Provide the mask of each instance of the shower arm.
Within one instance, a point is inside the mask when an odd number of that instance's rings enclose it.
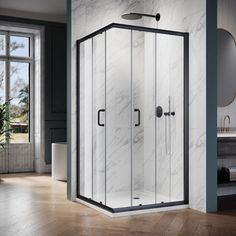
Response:
[[[160,14],[158,13],[155,15],[148,14],[142,13],[138,13],[130,12],[132,13],[122,15],[122,18],[130,20],[128,16],[137,16],[139,17],[135,19],[138,19],[144,17],[148,17],[155,18],[156,21],[159,21],[160,19]]]
[[[147,14],[141,13],[130,13],[130,15],[136,15],[140,16],[151,17],[156,18],[156,15]]]

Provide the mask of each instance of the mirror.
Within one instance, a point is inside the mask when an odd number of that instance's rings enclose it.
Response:
[[[227,31],[223,29],[218,29],[217,35],[218,39],[217,38],[218,50],[218,63],[217,69],[218,85],[218,97],[217,101],[218,107],[223,107],[229,105],[234,99],[236,92],[236,45],[235,40],[231,34]]]

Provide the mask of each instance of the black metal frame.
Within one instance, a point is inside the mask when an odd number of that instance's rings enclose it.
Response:
[[[175,206],[183,204],[188,204],[189,200],[189,33],[166,30],[139,26],[128,25],[124,24],[112,23],[78,40],[77,41],[77,98],[77,186],[76,190],[77,194],[77,198],[91,204],[99,207],[112,213],[115,213],[131,211],[157,208],[164,207]],[[80,63],[80,44],[88,39],[89,39],[110,29],[115,28],[131,30],[157,33],[162,34],[166,34],[183,37],[184,41],[184,122],[183,120],[184,126],[184,175],[184,197],[183,201],[161,203],[144,205],[118,208],[112,208],[95,201],[91,199],[85,197],[79,194],[80,176],[79,177],[80,163],[80,121],[79,123],[80,115],[80,101],[79,97],[80,85],[79,67]]]

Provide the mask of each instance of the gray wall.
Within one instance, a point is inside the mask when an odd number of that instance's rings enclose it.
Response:
[[[217,1],[213,0],[207,0],[206,3],[206,212],[217,212],[217,78],[217,15]]]
[[[58,25],[54,25],[52,24],[46,28],[45,36],[46,42],[45,55],[46,53],[45,62],[45,68],[46,72],[45,77],[45,156],[46,164],[51,164],[51,143],[56,142],[66,142],[66,76],[66,25],[62,24]]]
[[[220,28],[226,29],[228,31],[232,34],[235,39],[236,37],[236,29],[235,25],[236,19],[236,1],[234,0],[218,0],[218,10],[217,23],[217,27]]]

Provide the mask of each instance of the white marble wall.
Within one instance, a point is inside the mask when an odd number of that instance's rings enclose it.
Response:
[[[179,31],[189,32],[190,36],[189,41],[189,94],[190,98],[189,105],[190,118],[189,122],[190,126],[189,173],[189,203],[191,208],[197,209],[202,211],[206,211],[206,1],[204,0],[197,1],[189,0],[172,0],[168,1],[162,0],[153,0],[148,3],[150,4],[145,4],[145,12],[153,13],[160,12],[161,14],[161,19],[157,24],[150,20],[145,21],[145,25],[156,26],[159,28],[174,30]]]
[[[189,178],[190,182],[190,207],[202,211],[206,210],[206,125],[205,109],[206,107],[206,19],[206,6],[205,0],[196,1],[192,0],[169,0],[171,1],[157,0],[144,1],[140,0],[102,0],[98,1],[86,0],[72,0],[72,96],[72,126],[74,127],[72,131],[72,197],[76,198],[76,131],[75,127],[77,119],[76,114],[76,40],[104,26],[113,22],[149,26],[172,30],[190,32],[190,126],[190,160],[189,170],[190,174]],[[154,20],[137,21],[127,22],[119,17],[124,13],[132,11],[152,13],[161,12],[161,21],[157,24]]]

